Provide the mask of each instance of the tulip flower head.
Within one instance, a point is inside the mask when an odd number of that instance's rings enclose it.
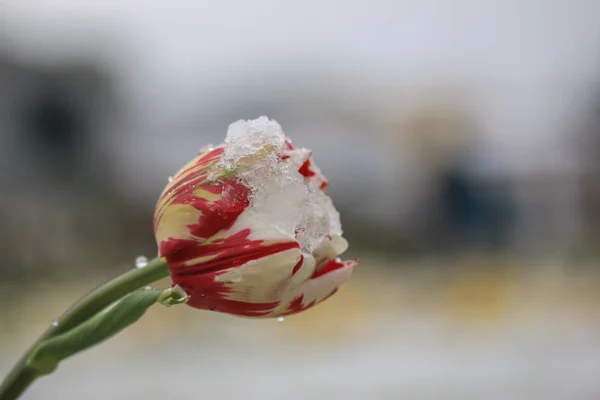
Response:
[[[348,245],[342,234],[339,214],[325,192],[328,182],[312,159],[312,152],[302,148],[294,148],[277,122],[262,117],[255,120],[239,121],[230,125],[225,142],[218,146],[205,148],[170,180],[157,203],[154,218],[154,229],[160,257],[165,257],[174,284],[183,288],[190,298],[187,304],[196,308],[250,317],[276,317],[294,314],[309,308],[333,295],[350,276],[356,260],[342,261],[337,257],[347,249]]]

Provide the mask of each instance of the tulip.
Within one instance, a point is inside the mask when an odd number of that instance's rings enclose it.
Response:
[[[338,258],[349,246],[343,237],[338,213],[326,193],[328,181],[314,162],[311,151],[293,146],[277,122],[262,117],[256,120],[240,121],[230,125],[224,144],[205,148],[170,180],[156,204],[153,223],[159,256],[150,261],[138,256],[135,269],[125,272],[88,293],[56,319],[29,350],[17,361],[0,384],[0,400],[15,400],[39,377],[52,373],[63,360],[107,340],[136,322],[154,303],[169,306],[185,303],[195,308],[248,317],[282,317],[306,310],[332,296],[350,276],[357,260],[342,261]],[[171,275],[173,288],[157,289],[148,285]]]
[[[236,122],[230,126],[226,140],[221,145],[204,149],[171,179],[157,202],[154,217],[154,231],[160,255],[166,261],[173,284],[182,288],[190,297],[187,304],[195,308],[248,317],[279,317],[301,312],[331,297],[349,277],[357,260],[342,261],[337,257],[347,249],[348,245],[342,234],[339,216],[326,192],[328,182],[313,160],[311,151],[294,147],[276,122],[262,117],[256,120]]]

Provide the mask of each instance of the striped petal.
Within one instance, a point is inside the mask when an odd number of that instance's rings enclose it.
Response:
[[[193,196],[193,192],[197,186],[204,185],[209,188],[209,176],[210,167],[219,161],[220,157],[223,152],[223,147],[217,147],[201,154],[196,157],[185,166],[172,178],[163,191],[156,205],[154,216],[154,229],[156,234],[159,229],[159,224],[170,206],[174,204],[186,204],[182,197],[188,197]],[[213,196],[208,195],[207,200],[217,200]],[[210,188],[207,192],[212,194]]]
[[[325,261],[329,261],[342,254],[347,250],[348,246],[348,242],[342,237],[338,235],[328,235],[314,252],[313,255],[318,265]]]
[[[264,316],[273,311],[280,303],[290,283],[294,266],[301,258],[298,248],[292,248],[251,260],[241,265],[216,272],[211,271],[186,275],[173,275],[173,282],[180,285],[191,297],[188,304],[194,308],[218,311],[241,316]]]
[[[326,190],[328,186],[328,181],[318,166],[317,166],[312,157],[312,151],[303,148],[297,149],[292,146],[291,142],[287,141],[286,144],[286,149],[283,153],[282,160],[294,163],[298,166],[298,172],[305,177],[306,181],[318,188],[322,190]]]
[[[180,171],[169,183],[163,192],[156,206],[154,218],[154,228],[160,256],[168,256],[190,246],[190,242],[201,242],[213,236],[220,231],[230,228],[238,216],[248,207],[250,190],[234,178],[225,178],[215,181],[209,177],[210,169],[218,160],[224,149],[215,148],[197,157]]]
[[[308,309],[332,296],[350,277],[357,260],[343,261],[336,259],[329,262],[325,268],[323,268],[321,273],[316,273],[309,279],[286,293],[286,297],[281,303],[268,317],[285,316],[295,314]]]
[[[239,215],[231,228],[222,231],[208,239],[182,249],[166,258],[174,284],[179,284],[191,297],[188,304],[196,308],[215,310],[243,316],[259,316],[271,312],[281,301],[291,281],[295,267],[302,258],[298,242],[280,232],[270,225],[254,219],[252,214],[246,212]]]

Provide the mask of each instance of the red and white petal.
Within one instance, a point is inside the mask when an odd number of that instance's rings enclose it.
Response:
[[[213,310],[240,315],[260,316],[273,311],[281,302],[292,279],[293,270],[302,257],[297,244],[289,243],[284,243],[265,245],[255,241],[249,249],[231,249],[230,253],[222,252],[196,260],[199,264],[191,264],[187,266],[173,262],[172,275],[173,283],[180,285],[191,297],[187,305],[197,308]],[[225,267],[229,263],[231,267]]]
[[[249,231],[248,240],[257,241],[262,241],[268,244],[278,242],[292,242],[299,246],[294,236],[283,232],[270,222],[251,210],[247,209],[237,216],[231,227],[226,230],[221,231],[209,239],[209,241],[221,240],[243,232]]]
[[[292,148],[284,151],[281,160],[292,163],[297,167],[300,174],[305,177],[306,181],[318,188],[324,191],[328,186],[328,182],[324,175],[312,158],[312,151],[302,148],[296,149]]]
[[[167,207],[161,215],[161,218],[157,219],[155,223],[155,234],[160,256],[165,256],[176,251],[181,247],[179,243],[185,241],[188,243],[193,243],[197,240],[190,231],[189,226],[196,224],[201,220],[202,212],[189,204],[174,204]]]
[[[302,253],[300,260],[296,266],[294,267],[291,285],[291,287],[295,287],[301,284],[311,277],[314,274],[316,266],[316,262],[315,258],[311,255]]]
[[[166,257],[174,284],[179,284],[191,297],[188,305],[196,308],[214,310],[244,316],[261,316],[273,311],[280,303],[291,281],[296,267],[303,258],[298,242],[284,234],[266,222],[256,218],[252,213],[245,211],[239,215],[230,228],[222,231],[194,246],[190,246]]]
[[[201,154],[177,173],[164,190],[156,206],[154,218],[154,229],[160,256],[169,256],[180,250],[204,241],[220,231],[226,230],[232,226],[238,217],[249,205],[250,189],[234,178],[224,178],[216,182],[209,178],[210,169],[219,159],[223,151],[223,147],[218,147]]]
[[[167,206],[156,221],[155,234],[158,243],[160,256],[169,256],[183,248],[189,247],[191,242],[201,243],[221,232],[227,231],[236,221],[238,216],[245,210],[249,203],[249,188],[234,180],[227,180],[218,184],[201,184],[190,193],[183,193],[178,196]],[[231,192],[235,192],[235,197],[227,194]]]
[[[154,216],[154,228],[156,232],[158,222],[163,218],[163,215],[170,205],[176,203],[187,204],[179,200],[182,195],[188,195],[197,187],[201,184],[207,181],[210,168],[217,162],[218,162],[223,151],[223,147],[216,147],[204,153],[200,154],[191,161],[185,166],[172,178],[163,191],[156,205]]]
[[[342,236],[336,235],[328,235],[319,246],[313,253],[313,255],[316,261],[317,265],[321,264],[324,260],[330,260],[342,254],[347,250],[348,246],[348,242]]]
[[[223,299],[251,303],[268,303],[281,301],[291,281],[294,268],[301,258],[300,251],[297,247],[250,261],[241,266],[224,271],[216,276],[216,281],[223,284],[226,290],[223,294]]]
[[[342,261],[338,260],[333,260],[324,273],[315,275],[300,285],[290,289],[286,295],[284,301],[271,313],[267,316],[273,317],[289,315],[297,313],[307,309],[323,301],[333,295],[350,277],[357,260]]]
[[[238,267],[261,258],[289,250],[293,250],[297,255],[293,257],[290,273],[293,268],[300,258],[300,246],[296,241],[284,238],[280,239],[268,237],[262,239],[253,235],[252,226],[237,232],[229,234],[225,231],[200,243],[187,243],[187,246],[165,257],[173,279],[179,276],[186,276],[211,272],[216,273]]]
[[[327,189],[328,185],[328,181],[320,169],[316,164],[312,158],[312,153],[309,157],[302,165],[299,169],[298,172],[306,178],[309,182],[323,191]]]
[[[216,273],[211,272],[207,273],[189,276],[184,279],[174,279],[174,283],[183,288],[190,297],[187,305],[191,306],[198,309],[217,311],[242,316],[260,317],[269,313],[281,303],[278,301],[267,303],[251,303],[225,299],[223,295],[226,290],[223,284],[216,281]]]

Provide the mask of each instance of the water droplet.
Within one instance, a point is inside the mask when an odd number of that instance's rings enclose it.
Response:
[[[282,322],[284,322],[285,318],[286,317],[281,316],[277,318],[277,321],[281,323]]]
[[[59,325],[59,321],[56,319],[54,319],[51,324],[53,327],[57,327]]]
[[[172,182],[173,178],[174,177],[170,176],[168,178],[168,182]]]
[[[148,264],[148,259],[144,256],[138,256],[135,260],[135,264],[136,268],[142,268],[147,266]]]

